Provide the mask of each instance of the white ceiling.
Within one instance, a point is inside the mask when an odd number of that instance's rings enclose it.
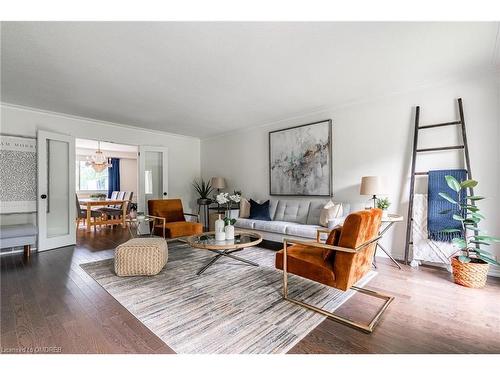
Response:
[[[256,126],[324,108],[367,98],[415,88],[421,85],[496,68],[495,51],[498,23],[290,23],[72,22],[2,22],[1,49],[1,95],[4,102],[97,119],[203,138],[239,128]]]

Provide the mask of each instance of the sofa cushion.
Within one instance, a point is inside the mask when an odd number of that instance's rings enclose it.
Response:
[[[270,216],[272,220],[275,220],[275,216],[277,207],[279,200],[270,200],[270,204],[269,209]]]
[[[34,245],[36,242],[36,237],[37,236],[34,235],[30,236],[23,236],[7,238],[2,238],[0,241],[0,248],[2,249],[7,248],[11,248],[28,245]]]
[[[311,201],[307,219],[305,224],[314,225],[319,225],[319,220],[321,211],[324,206],[327,202],[328,201]]]
[[[277,205],[276,212],[273,219],[279,221],[293,222],[302,224],[306,224],[310,205],[310,201],[288,200],[279,200]]]
[[[250,214],[249,219],[260,220],[271,221],[271,219],[269,209],[269,200],[268,200],[261,204],[257,202],[252,199],[250,199]]]
[[[254,229],[269,232],[284,234],[286,234],[287,226],[291,224],[289,222],[275,221],[266,221],[256,220],[254,225]]]
[[[329,223],[329,221],[343,216],[343,212],[342,203],[334,203],[330,200],[323,208],[320,213],[319,225],[326,227],[328,227]]]
[[[250,203],[247,199],[242,197],[240,201],[239,210],[239,217],[242,218],[249,218],[250,214]]]
[[[242,218],[238,218],[235,223],[234,226],[238,228],[247,229],[254,229],[255,220],[251,219]]]
[[[344,222],[347,216],[341,216],[343,217],[336,218],[329,220],[328,227],[329,229],[333,229],[334,227],[343,225]]]
[[[317,233],[317,229],[323,228],[321,226],[315,225],[309,225],[292,223],[288,223],[288,225],[286,229],[286,234],[293,236],[309,238],[316,238]]]

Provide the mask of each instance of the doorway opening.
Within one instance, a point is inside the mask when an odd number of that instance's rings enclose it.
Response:
[[[77,213],[76,217],[77,235],[77,244],[82,235],[99,232],[104,235],[117,226],[123,227],[132,212],[137,209],[139,185],[138,178],[138,146],[114,143],[95,140],[76,138],[75,143],[75,182]]]

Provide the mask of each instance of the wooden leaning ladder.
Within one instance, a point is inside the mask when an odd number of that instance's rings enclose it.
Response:
[[[456,121],[420,126],[419,122],[420,112],[420,106],[416,106],[414,136],[411,169],[411,176],[409,202],[408,210],[405,249],[405,264],[408,264],[410,245],[413,245],[412,238],[413,208],[415,181],[415,175],[428,175],[428,172],[415,172],[416,163],[416,159],[419,153],[423,152],[427,152],[451,150],[463,150],[465,158],[465,161],[468,179],[472,179],[472,175],[471,170],[464,115],[462,99],[457,98],[460,119]],[[419,130],[423,130],[432,128],[459,125],[461,126],[462,140],[462,145],[440,147],[426,148],[418,149],[418,138]],[[473,188],[469,188],[470,195],[474,195]]]

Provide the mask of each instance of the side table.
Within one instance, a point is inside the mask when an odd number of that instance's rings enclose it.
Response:
[[[385,224],[385,227],[379,232],[379,236],[383,237],[386,232],[396,223],[404,221],[403,220],[403,216],[395,214],[389,214],[385,217],[382,217],[382,224]],[[378,240],[377,245],[377,246],[375,250],[375,254],[376,256],[376,252],[377,248],[380,248],[400,270],[402,269],[398,262],[391,256],[390,252],[387,251],[380,243]],[[375,256],[374,256],[373,260],[373,264],[376,269],[376,263]]]
[[[129,232],[132,238],[143,236],[147,235],[147,233],[141,233],[140,228],[141,224],[146,223],[148,224],[152,222],[154,228],[154,223],[157,221],[161,221],[163,230],[163,238],[165,238],[165,227],[166,219],[162,217],[153,216],[149,215],[142,215],[135,218],[129,218],[125,220],[128,224]],[[150,230],[149,237],[153,237],[154,230]],[[135,227],[136,235],[132,231],[132,227]]]
[[[201,198],[197,200],[198,206],[198,214],[200,217],[201,211],[202,206],[203,208],[203,219],[204,231],[208,231],[209,223],[209,206],[214,202],[210,199],[201,199]]]

